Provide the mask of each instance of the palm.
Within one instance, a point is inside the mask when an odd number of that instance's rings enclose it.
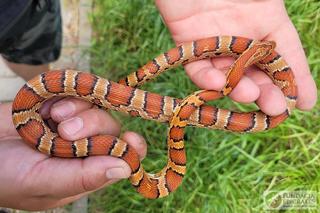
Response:
[[[278,30],[285,24],[290,22],[281,1],[275,1],[273,7],[270,6],[270,1],[255,1],[249,4],[242,1],[233,2],[229,1],[217,1],[213,4],[207,1],[207,5],[198,3],[186,4],[183,13],[176,13],[166,20],[172,33],[174,40],[179,43],[184,41],[221,34],[234,35],[239,35],[259,39],[265,39],[271,34]]]

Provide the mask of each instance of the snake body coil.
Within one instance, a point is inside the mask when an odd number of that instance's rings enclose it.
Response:
[[[183,139],[184,127],[190,125],[214,129],[221,129],[238,132],[257,132],[267,130],[275,127],[287,118],[294,107],[297,97],[297,91],[292,71],[282,57],[273,50],[275,44],[271,42],[262,42],[241,37],[227,36],[219,36],[186,43],[174,48],[150,61],[136,72],[132,73],[117,83],[107,80],[91,74],[70,70],[60,70],[43,73],[25,84],[23,88],[18,92],[13,104],[13,123],[24,141],[36,149],[48,155],[60,157],[80,157],[96,155],[109,155],[123,159],[128,163],[132,171],[130,179],[133,186],[144,196],[152,199],[166,196],[179,186],[186,171],[186,158]],[[161,122],[169,122],[168,141],[168,161],[166,167],[156,174],[149,174],[143,169],[136,151],[125,142],[113,136],[105,135],[99,135],[75,141],[67,141],[63,139],[46,125],[38,111],[44,102],[55,96],[72,96],[81,98],[103,107],[127,113],[131,115]],[[230,56],[238,58],[230,68],[227,74],[227,83],[222,92],[202,90],[194,93],[183,100],[144,91],[135,87],[155,77],[164,71],[175,66],[206,58],[222,56]],[[235,112],[204,105],[206,101],[216,99],[228,95],[237,84],[242,76],[245,69],[253,63],[270,76],[274,83],[281,89],[285,96],[287,104],[287,110],[282,114],[274,117],[266,115],[260,111],[243,113]]]

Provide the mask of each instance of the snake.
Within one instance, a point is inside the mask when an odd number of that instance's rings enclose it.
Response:
[[[191,126],[212,129],[219,129],[234,132],[259,132],[274,128],[284,121],[291,113],[295,106],[297,98],[297,89],[293,72],[281,55],[275,51],[275,41],[263,41],[236,36],[214,36],[184,43],[161,54],[148,62],[136,71],[121,79],[117,83],[89,73],[68,69],[45,72],[35,77],[24,85],[17,94],[12,105],[12,112],[13,122],[17,131],[25,142],[33,148],[49,156],[67,158],[84,157],[96,155],[108,155],[122,159],[130,166],[131,170],[130,182],[143,197],[154,199],[166,196],[177,189],[186,173],[186,157],[184,141],[184,127]],[[49,127],[48,123],[42,118],[39,111],[44,102],[55,96],[73,96],[90,102],[104,109],[114,110],[145,119],[168,123],[167,142],[167,152],[168,158],[166,166],[157,173],[152,174],[145,171],[135,149],[123,140],[111,135],[98,135],[74,141],[64,140],[56,131]],[[174,67],[195,61],[214,57],[232,57],[236,60],[230,67],[226,74],[227,78],[225,86],[221,91],[209,90],[200,90],[195,92],[183,99],[166,96],[142,90],[137,87]],[[285,97],[287,108],[282,114],[275,116],[268,116],[260,110],[249,112],[237,112],[206,105],[207,101],[221,98],[230,94],[242,77],[246,69],[251,66],[256,66],[270,77],[274,84],[280,88]]]

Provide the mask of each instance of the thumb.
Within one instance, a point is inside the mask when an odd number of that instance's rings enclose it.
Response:
[[[92,156],[84,159],[71,159],[51,158],[43,162],[39,171],[34,171],[34,174],[39,177],[41,175],[45,183],[41,184],[37,181],[39,193],[38,195],[43,195],[43,191],[47,196],[59,198],[65,198],[97,190],[105,186],[107,186],[120,180],[128,178],[131,174],[131,170],[127,163],[121,159],[109,156]],[[144,158],[146,151],[146,144],[143,138],[138,134],[131,132],[126,132],[123,137],[137,152],[140,158]],[[43,188],[39,189],[40,184]],[[38,172],[43,172],[42,175]],[[46,168],[44,172],[43,167]],[[31,178],[35,180],[37,178]]]

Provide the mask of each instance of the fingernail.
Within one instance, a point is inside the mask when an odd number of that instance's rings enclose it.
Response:
[[[129,175],[126,173],[124,168],[120,167],[113,167],[115,168],[111,168],[107,169],[106,174],[107,179],[122,179],[127,178],[131,175]]]
[[[75,134],[76,133],[83,128],[83,120],[81,118],[77,117],[70,119],[65,121],[60,124],[63,129],[64,130],[66,134],[71,135]]]
[[[75,106],[72,102],[68,101],[61,101],[54,104],[52,110],[54,110],[54,113],[62,119],[65,118],[72,116],[75,111]]]

